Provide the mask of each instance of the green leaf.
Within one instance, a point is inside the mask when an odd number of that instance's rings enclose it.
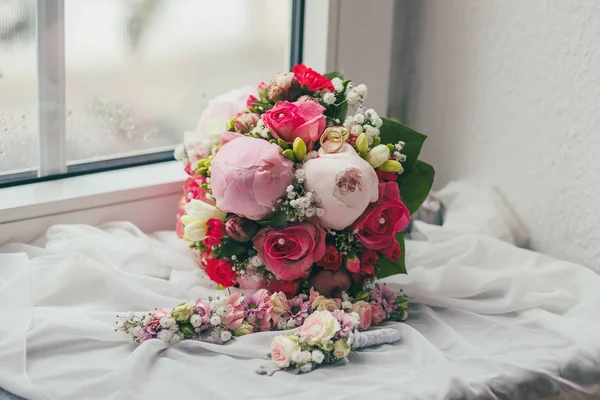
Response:
[[[234,255],[237,256],[246,255],[248,250],[247,245],[241,243],[233,240],[228,238],[215,252],[214,258],[226,258],[224,257],[230,258]]]
[[[280,212],[270,219],[267,220],[257,221],[258,224],[263,227],[269,226],[275,229],[281,229],[285,227],[286,225],[286,217],[284,213]]]
[[[338,78],[343,80],[343,71],[334,71],[323,74],[323,76],[324,76],[330,80],[337,77]]]
[[[180,324],[179,327],[185,338],[187,338],[194,337],[196,334],[194,327],[189,323],[182,323],[184,324]]]
[[[377,278],[382,278],[393,275],[400,274],[406,274],[407,272],[405,262],[405,246],[404,237],[402,232],[398,232],[396,235],[396,239],[400,246],[401,254],[399,258],[394,262],[382,256],[378,259],[378,269]]]
[[[406,142],[402,152],[407,157],[406,161],[402,163],[404,170],[398,181],[399,183],[403,181],[405,176],[409,174],[420,153],[423,144],[426,138],[426,136],[399,122],[386,118],[382,118],[383,124],[380,130],[380,135],[381,143],[385,144],[390,143],[395,144],[400,141]]]
[[[418,210],[430,192],[434,180],[435,172],[434,168],[430,165],[422,161],[417,160],[409,174],[400,182],[400,177],[398,180],[401,195],[404,203],[408,209],[411,215]]]

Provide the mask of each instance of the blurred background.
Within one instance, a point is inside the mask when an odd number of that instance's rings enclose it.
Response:
[[[201,111],[209,98],[234,87],[247,84],[253,85],[289,67],[291,0],[229,0],[209,1],[187,0],[65,0],[66,124],[67,158],[69,163],[88,162],[110,157],[139,154],[171,149],[182,140],[183,130],[193,130]],[[36,0],[0,0],[0,175],[36,168],[37,163],[37,107]]]

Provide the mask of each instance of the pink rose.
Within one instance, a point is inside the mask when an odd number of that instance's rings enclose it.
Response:
[[[286,193],[286,187],[293,182],[294,176],[292,169],[294,163],[281,155],[281,147],[262,139],[239,136],[223,145],[217,153],[211,164],[211,182],[213,195],[219,208],[223,211],[256,220],[262,219],[272,212],[273,204]]]
[[[253,270],[247,269],[246,274],[237,276],[237,280],[240,289],[247,290],[255,290],[262,289],[267,287],[267,283],[262,274],[258,274]]]
[[[355,222],[364,212],[370,203],[378,200],[378,179],[374,170],[368,162],[361,158],[350,144],[345,143],[341,151],[334,153],[327,153],[322,148],[318,150],[319,157],[308,160],[303,167],[306,180],[305,184],[306,190],[314,192],[320,206],[326,212],[319,219],[323,226],[338,230],[343,230]]]
[[[364,301],[358,301],[352,305],[352,311],[357,313],[360,319],[359,330],[366,330],[371,326],[372,322],[372,316],[373,312],[370,304]]]
[[[326,120],[323,113],[325,108],[319,104],[309,101],[291,103],[283,101],[276,103],[275,107],[263,114],[262,118],[275,138],[283,140],[288,143],[292,144],[297,137],[301,138],[307,146],[308,150],[312,150],[314,143],[319,140],[326,126]]]
[[[301,224],[289,225],[281,230],[268,227],[260,231],[254,239],[254,246],[260,257],[271,272],[280,279],[287,280],[293,280],[305,277],[314,262],[322,258],[325,252],[325,232],[322,227],[311,222],[306,222]]]
[[[372,301],[369,304],[371,308],[372,314],[371,322],[372,320],[372,325],[378,325],[382,322],[385,317],[385,314],[383,309],[380,303]]]
[[[221,322],[227,329],[234,330],[240,327],[244,319],[244,308],[242,300],[240,293],[234,293],[229,296],[228,302],[226,306],[227,314],[221,318]]]
[[[311,283],[316,291],[326,298],[340,298],[342,293],[348,291],[352,283],[350,274],[345,269],[341,268],[336,271],[329,271],[325,270],[321,271],[311,279]]]
[[[352,226],[352,229],[356,230],[362,244],[368,249],[379,250],[394,246],[395,238],[395,233],[404,230],[408,225],[410,221],[410,213],[401,200],[399,192],[398,185],[394,182],[379,183],[379,199],[375,202],[369,205],[365,211]],[[391,255],[394,255],[394,251],[386,252]]]

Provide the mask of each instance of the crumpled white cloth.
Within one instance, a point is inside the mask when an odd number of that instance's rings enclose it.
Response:
[[[394,344],[365,349],[350,355],[350,365],[322,368],[302,376],[280,373],[268,378],[254,373],[265,361],[271,339],[278,333],[260,333],[242,337],[225,346],[187,340],[170,348],[156,339],[135,347],[115,330],[115,314],[173,306],[181,301],[215,293],[196,272],[195,264],[185,245],[171,231],[147,235],[128,222],[111,223],[98,228],[81,225],[60,225],[52,227],[37,245],[11,244],[0,247],[0,387],[30,399],[129,399],[195,398],[228,399],[312,398],[491,399],[497,398],[534,399],[569,390],[591,391],[600,378],[600,277],[588,269],[513,246],[525,243],[527,236],[491,188],[457,182],[436,195],[448,206],[445,227],[416,226],[426,240],[407,242],[408,275],[387,278],[389,285],[403,288],[414,300],[407,324],[391,323],[386,326],[398,330],[403,339]]]

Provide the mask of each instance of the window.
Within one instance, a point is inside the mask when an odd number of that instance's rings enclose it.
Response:
[[[297,58],[301,47],[299,30],[302,25],[302,1],[266,0],[36,0],[2,0],[0,4],[0,186],[124,166],[171,159],[174,147],[182,140],[184,130],[192,130],[207,100],[230,88],[259,81],[289,68],[292,56]]]

